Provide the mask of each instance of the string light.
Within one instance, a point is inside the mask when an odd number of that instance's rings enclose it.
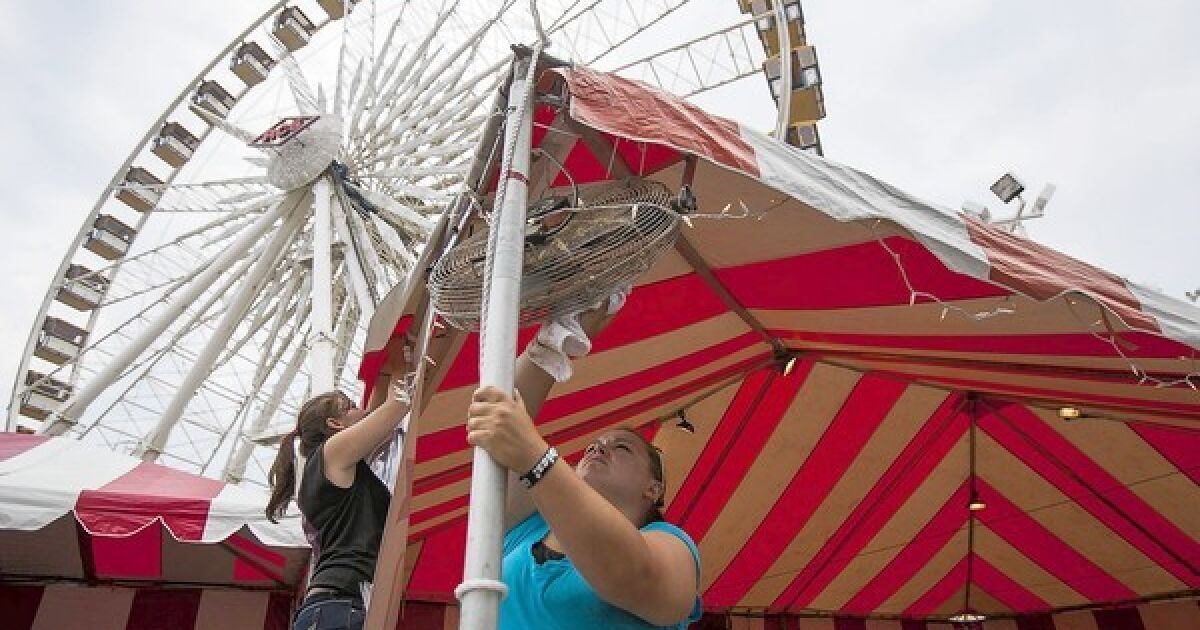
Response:
[[[1075,290],[1068,290],[1059,295],[1065,300],[1072,315],[1081,326],[1088,330],[1088,334],[1110,345],[1117,356],[1127,363],[1133,375],[1138,378],[1138,385],[1149,385],[1161,388],[1185,385],[1196,391],[1200,391],[1197,383],[1200,379],[1200,370],[1193,370],[1178,378],[1168,380],[1153,376],[1141,368],[1139,364],[1127,355],[1120,345],[1121,341],[1107,324],[1107,314],[1114,313],[1110,307],[1086,292]],[[877,242],[891,257],[909,294],[909,306],[915,305],[918,298],[926,299],[943,306],[940,319],[944,320],[947,314],[953,312],[974,321],[980,321],[1003,315],[1011,315],[1017,312],[1014,307],[1004,305],[985,311],[972,312],[953,304],[946,303],[934,294],[918,290],[914,287],[898,253],[889,246],[876,229],[882,221],[877,219],[868,226]],[[1088,300],[1104,312],[1105,317],[1087,324],[1074,310],[1076,304],[1070,297],[1077,296]],[[1108,332],[1106,335],[1090,329],[1104,324]],[[1007,295],[1003,300],[1007,304],[1010,299]]]
[[[908,306],[914,306],[918,298],[923,298],[936,303],[942,307],[941,319],[944,320],[948,313],[953,312],[975,321],[980,321],[998,316],[1016,314],[1016,309],[1009,305],[1001,305],[987,311],[972,312],[953,304],[946,303],[934,294],[918,290],[914,287],[898,253],[889,246],[876,229],[882,221],[876,220],[869,227],[876,242],[890,255],[905,286],[909,293]],[[1009,299],[1006,295],[1002,300],[1005,304],[1009,303]]]

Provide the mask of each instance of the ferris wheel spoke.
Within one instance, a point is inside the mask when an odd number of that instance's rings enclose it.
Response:
[[[403,21],[403,14],[392,23],[385,38],[383,49],[378,58],[365,59],[360,56],[355,65],[354,75],[346,91],[346,109],[352,108],[349,129],[356,129],[358,118],[361,113],[363,104],[374,99],[381,84],[386,84],[398,68],[407,47],[407,43],[400,43],[389,62],[387,51],[392,50],[395,38]],[[365,78],[364,98],[355,99],[360,82],[364,79],[362,74],[365,61],[372,61],[370,75]],[[342,64],[339,68],[339,77],[335,80],[340,90],[344,82],[342,75],[349,64]],[[337,113],[340,117],[342,110],[341,97],[337,101],[339,109]],[[408,6],[407,2],[401,9],[402,12]]]
[[[426,31],[426,35],[417,46],[405,65],[400,66],[400,62],[404,59],[402,51],[397,55],[392,65],[398,70],[390,80],[383,84],[382,90],[374,91],[369,88],[364,91],[364,97],[360,97],[355,113],[351,116],[353,121],[358,119],[368,100],[365,95],[369,93],[373,95],[371,100],[386,100],[397,92],[412,72],[426,57],[440,28],[450,16],[449,12],[443,11],[438,16],[433,25]],[[353,124],[349,127],[352,136],[361,131],[358,125]],[[389,73],[396,71],[391,69]]]
[[[340,387],[345,380],[343,377],[348,359],[351,355],[352,342],[358,331],[358,323],[363,312],[358,306],[356,301],[344,293],[340,305],[340,311],[333,329],[334,341],[336,349],[334,360],[335,385]]]
[[[161,310],[162,306],[174,298],[174,292],[185,284],[179,283],[166,292],[160,299],[146,304],[141,310],[134,313],[123,323],[81,349],[75,360],[51,372],[48,376],[54,376],[57,372],[70,366],[72,370],[71,382],[74,383],[76,376],[74,369],[93,355],[100,354],[107,362],[112,362],[118,353],[108,351],[105,347],[106,343],[121,349],[135,338],[129,331],[135,328],[138,321],[149,321],[152,315]],[[170,343],[164,345],[155,353],[131,364],[118,375],[118,380],[125,379],[148,361],[156,362],[167,352],[174,348],[181,350],[177,345],[182,338],[205,323],[204,315],[236,279],[248,268],[252,257],[248,257],[238,263],[227,276],[219,287],[197,308],[189,304],[186,309],[184,322]]]
[[[266,430],[272,417],[276,415],[287,392],[291,390],[298,374],[307,357],[308,350],[306,345],[301,341],[295,345],[290,359],[279,376],[266,401],[236,438],[236,446],[221,475],[223,480],[236,483],[244,478],[247,462],[257,446],[253,440]],[[266,373],[255,379],[255,391],[259,391],[266,382]],[[298,325],[295,331],[301,340],[306,336]]]
[[[614,72],[650,83],[684,97],[692,96],[759,73],[760,69],[755,57],[758,46],[755,38],[753,18],[694,39],[616,68]]]
[[[495,64],[464,82],[455,79],[428,91],[429,95],[405,109],[396,107],[390,110],[386,119],[376,126],[377,132],[364,135],[361,142],[364,158],[374,155],[413,132],[420,134],[458,116],[470,116],[482,108],[485,99],[495,93],[484,80],[491,75],[494,82],[499,80],[501,65]],[[486,88],[476,92],[482,84]]]
[[[354,212],[345,214],[347,222],[346,227],[353,240],[356,252],[361,256],[375,306],[381,301],[381,297],[375,287],[388,288],[391,284],[386,282],[386,268],[368,228],[370,223],[367,217],[360,213]],[[367,311],[373,313],[373,308]]]
[[[209,373],[254,299],[259,293],[265,280],[299,228],[305,215],[300,212],[293,212],[275,233],[246,276],[232,301],[226,308],[209,341],[194,362],[191,369],[182,381],[175,395],[161,416],[158,425],[146,437],[145,445],[139,448],[137,454],[142,456],[145,461],[154,461],[162,453],[169,436],[195,392],[205,380]]]
[[[206,327],[220,312],[206,315],[217,302],[248,269],[254,257],[247,257],[235,267],[230,272],[199,307],[191,310],[191,315],[186,317],[171,337],[150,352],[121,372],[116,382],[126,382],[125,387],[106,409],[97,415],[96,424],[105,424],[116,405],[128,399],[140,384],[163,380],[153,378],[152,371],[166,359],[173,355],[181,357],[186,362],[195,358],[182,344],[184,339]],[[114,334],[126,328],[122,327],[95,343],[101,344]],[[133,340],[130,335],[119,335],[126,340]],[[124,347],[128,341],[123,341],[119,346]],[[91,429],[87,429],[82,433],[86,434]]]
[[[340,200],[336,205],[339,209],[334,211],[332,216],[334,231],[347,248],[343,251],[343,259],[350,282],[351,292],[360,309],[369,313],[373,312],[378,301],[378,297],[374,293],[373,283],[368,282],[367,275],[357,242],[349,227],[345,213],[340,211],[342,206]]]
[[[293,284],[294,290],[285,310],[281,311],[266,339],[268,343],[262,349],[264,356],[270,356],[271,360],[258,362],[252,381],[254,385],[252,391],[258,392],[289,346],[300,332],[310,311],[310,305],[305,296],[311,293],[310,279],[306,277],[298,283]],[[303,336],[299,337],[301,343],[307,337]],[[284,329],[285,323],[289,325],[285,334]]]
[[[251,358],[241,354],[244,347],[256,339],[258,332],[270,321],[275,321],[289,312],[289,296],[282,295],[284,274],[274,273],[257,298],[257,303],[250,308],[256,312],[244,329],[224,350],[215,363],[218,368],[239,356],[248,360]],[[290,281],[297,278],[297,274],[288,274],[289,286],[295,285]],[[256,353],[259,357],[267,355],[267,350],[264,346],[261,353]],[[272,334],[278,334],[275,329]],[[268,341],[273,338],[268,336]]]
[[[593,65],[615,50],[686,4],[690,0],[598,0],[574,14],[557,26],[547,30],[553,41],[558,41],[553,35],[560,35],[565,44],[572,59],[579,60],[588,65]]]
[[[286,82],[293,97],[294,103],[302,115],[311,115],[320,113],[313,85],[309,82],[294,53],[285,46],[276,38],[267,38],[274,50],[278,67],[282,68]]]
[[[46,425],[46,433],[58,434],[75,422],[102,391],[111,385],[127,365],[131,364],[175,319],[187,306],[204,292],[230,264],[241,257],[253,242],[262,237],[280,217],[288,204],[280,203],[272,210],[262,215],[251,228],[243,232],[231,246],[194,278],[175,303],[168,305],[142,333],[120,352],[88,383],[61,405]]]
[[[382,258],[391,262],[390,266],[395,268],[400,272],[399,277],[389,275],[389,285],[394,284],[416,263],[416,257],[411,248],[398,235],[399,229],[386,221],[378,214],[372,214],[367,225],[368,232],[371,236],[372,245]]]

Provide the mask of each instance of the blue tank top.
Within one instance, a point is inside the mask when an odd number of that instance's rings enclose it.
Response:
[[[508,531],[504,539],[502,576],[510,591],[501,604],[499,630],[554,629],[568,630],[611,629],[612,630],[658,628],[626,611],[601,600],[568,558],[550,559],[541,564],[536,563],[532,550],[533,546],[549,533],[548,523],[536,512]],[[697,579],[700,575],[699,552],[691,538],[680,528],[665,522],[655,522],[642,527],[641,532],[662,531],[677,537],[686,544],[696,562]],[[678,625],[661,627],[683,629],[702,616],[701,599],[697,597],[689,618]]]

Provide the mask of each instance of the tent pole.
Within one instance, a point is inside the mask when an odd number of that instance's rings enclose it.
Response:
[[[484,295],[487,301],[483,313],[481,344],[480,384],[494,386],[506,392],[513,392],[518,309],[523,262],[524,227],[531,145],[532,108],[525,101],[527,88],[526,78],[531,58],[518,56],[514,66],[506,111],[504,155],[512,161],[502,160],[500,167],[504,194],[502,207],[495,209],[493,249],[489,252],[491,272]],[[497,627],[500,601],[504,592],[503,584],[499,582],[507,473],[484,449],[476,447],[474,452],[463,581],[455,591],[461,602],[460,630],[491,630]]]

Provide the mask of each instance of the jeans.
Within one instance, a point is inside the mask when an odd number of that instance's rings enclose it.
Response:
[[[305,603],[298,611],[292,627],[295,630],[362,630],[365,619],[365,611],[360,600],[343,597],[332,597],[319,599]]]

